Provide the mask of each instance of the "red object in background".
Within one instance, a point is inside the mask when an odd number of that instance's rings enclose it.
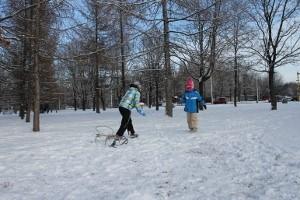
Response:
[[[220,97],[218,98],[212,103],[217,104],[227,104],[226,98],[224,97]]]

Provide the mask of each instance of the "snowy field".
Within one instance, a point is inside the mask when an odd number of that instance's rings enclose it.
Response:
[[[0,200],[7,200],[119,200],[245,200],[249,199],[270,200],[300,200],[300,103],[290,102],[286,104],[278,103],[278,111],[271,111],[268,103],[250,104],[240,104],[237,109],[230,105],[208,105],[208,110],[199,113],[199,129],[197,133],[191,133],[187,131],[186,116],[181,106],[174,108],[174,118],[169,118],[164,115],[164,110],[158,111],[146,109],[147,117],[141,117],[134,110],[133,117],[133,123],[139,136],[135,139],[130,139],[128,144],[112,148],[105,146],[104,141],[97,143],[93,142],[96,133],[95,126],[104,125],[117,129],[121,119],[117,109],[110,109],[98,115],[90,111],[62,111],[58,113],[45,114],[41,116],[41,133],[31,133],[32,125],[24,123],[15,115],[0,115]]]

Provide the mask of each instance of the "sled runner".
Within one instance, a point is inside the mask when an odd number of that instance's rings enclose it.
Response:
[[[108,126],[100,125],[101,126],[96,126],[95,128],[97,132],[94,139],[94,142],[97,143],[101,142],[103,140],[105,144],[106,145],[110,145],[114,140],[116,145],[113,146],[120,145],[126,144],[128,143],[128,139],[124,136],[120,137],[121,138],[116,139],[116,136],[113,129],[112,128]]]

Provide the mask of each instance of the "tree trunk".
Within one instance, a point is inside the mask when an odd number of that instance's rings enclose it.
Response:
[[[96,50],[95,57],[95,91],[95,103],[96,113],[100,113],[100,97],[99,92],[100,94],[99,81],[99,67],[98,50],[98,5],[96,1],[95,12],[95,47],[96,45],[95,52]]]
[[[237,107],[237,97],[238,93],[237,95],[238,91],[238,67],[237,58],[236,51],[235,51],[234,66],[234,106]]]
[[[198,83],[199,91],[202,96],[204,97],[204,87],[205,85],[203,81],[199,82]]]
[[[35,42],[34,49],[35,47],[34,64],[33,74],[35,90],[34,97],[34,108],[33,127],[33,131],[36,132],[40,131],[40,89],[39,70],[39,40],[40,32],[39,34],[40,22],[40,0],[37,0],[37,3],[35,17],[36,23],[35,30]]]
[[[169,23],[167,5],[167,1],[169,0],[162,0],[163,17],[164,25],[164,52],[165,64],[164,62],[165,68],[165,87],[166,107],[166,115],[170,117],[173,117],[173,113],[172,94],[172,73],[170,63],[170,56],[169,37]]]
[[[81,102],[82,110],[85,111],[86,109],[86,89],[85,84],[81,81],[80,85],[81,83]],[[82,73],[81,75],[82,79],[84,76]]]
[[[24,29],[23,46],[23,56],[22,63],[23,71],[21,91],[21,98],[20,109],[20,113],[19,113],[22,120],[23,120],[25,116],[26,94],[26,79],[27,71],[26,73],[27,61],[27,50],[28,52],[27,44],[28,26],[28,12],[29,11],[25,10],[25,18]],[[25,7],[29,6],[27,0],[25,0]]]
[[[25,101],[26,101],[25,97],[25,93],[26,89],[25,91],[26,79],[26,69],[25,71],[26,65],[26,41],[24,40],[26,40],[24,37],[23,44],[24,44],[23,49],[23,59],[22,63],[23,71],[22,82],[20,83],[22,83],[20,88],[21,90],[21,96],[20,94],[21,99],[19,100],[21,100],[19,108],[20,108],[19,117],[23,120],[25,116]]]
[[[82,110],[85,111],[86,109],[86,98],[84,94],[83,93],[82,102]]]
[[[155,84],[155,89],[156,93],[155,97],[156,105],[156,111],[160,110],[159,109],[159,88],[158,77],[156,77]]]
[[[26,113],[26,120],[25,118],[27,124],[28,123],[30,122],[31,114],[31,102],[27,102]]]
[[[32,103],[31,98],[32,100],[31,83],[30,85],[29,81],[26,81],[26,86],[27,90],[26,97],[26,120],[25,118],[26,123],[29,123],[30,121]]]
[[[27,56],[26,71],[25,78],[26,76],[25,86],[26,90],[25,95],[25,103],[26,115],[25,119],[26,123],[30,123],[31,118],[32,104],[33,93],[32,90],[32,82],[30,81],[33,78],[31,73],[30,72],[32,71],[33,53],[34,52],[32,48],[30,48],[33,44],[33,40],[29,38],[28,41],[28,47],[26,55]],[[33,16],[34,10],[32,7],[29,11],[29,25],[27,26],[28,30],[28,35],[33,35]],[[30,0],[29,4],[31,5],[33,4],[33,0]]]
[[[209,68],[211,71],[211,72],[213,71],[215,67],[216,57],[216,42],[217,38],[218,20],[218,14],[220,10],[220,6],[221,2],[220,0],[215,0],[215,9],[213,15],[213,19],[212,21],[213,25],[211,35],[211,43],[209,59]]]
[[[148,105],[150,109],[152,106],[152,84],[150,81],[149,95],[149,100]]]
[[[199,83],[199,90],[201,96],[202,94],[202,96],[205,100],[204,91],[204,82],[202,81],[200,82]],[[205,109],[203,107],[203,105],[201,102],[199,105],[199,109],[201,110]]]
[[[122,85],[121,94],[124,95],[125,93],[126,86],[125,79],[125,56],[124,39],[124,35],[123,18],[123,12],[121,8],[120,10],[120,42],[121,58],[121,77],[122,75],[121,79]]]
[[[272,64],[270,64],[269,77],[269,88],[270,94],[271,106],[271,110],[277,110],[277,101],[275,92],[274,77],[274,65]]]
[[[74,111],[77,111],[77,97],[76,92],[75,85],[73,85],[73,101]]]
[[[103,89],[101,89],[101,100],[102,108],[105,112],[106,108],[105,101],[105,97],[103,93]]]
[[[240,87],[241,84],[238,80],[238,102],[242,101],[241,100],[241,85]],[[239,78],[238,77],[238,79],[239,79]]]
[[[200,94],[204,97],[204,73],[205,69],[204,58],[204,26],[202,21],[201,23],[200,7],[198,7],[198,12],[197,16],[198,20],[198,28],[199,46],[199,56],[200,60],[199,73],[199,77],[201,78],[199,82],[199,90]],[[199,109],[203,110],[203,107]],[[200,6],[200,4],[197,5]]]
[[[247,91],[246,91],[246,88],[244,87],[244,92],[243,92],[244,93],[244,101],[248,101],[248,98],[247,98]],[[245,86],[245,85],[244,85]]]
[[[22,102],[20,105],[20,111],[19,115],[22,120],[25,118],[25,110],[24,105]]]
[[[93,103],[93,107],[92,105],[93,108],[93,111],[97,110],[96,109],[96,104],[95,95],[93,95],[93,101],[92,99]],[[95,92],[94,91],[94,93],[95,93]]]
[[[75,96],[74,99],[74,111],[77,111],[77,101]]]

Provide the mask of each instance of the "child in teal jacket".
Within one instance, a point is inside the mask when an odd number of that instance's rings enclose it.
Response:
[[[112,146],[114,147],[116,145],[116,141],[123,137],[125,131],[127,130],[131,138],[137,137],[138,136],[135,132],[134,128],[133,127],[131,116],[131,110],[136,107],[137,112],[143,116],[145,116],[145,111],[141,108],[140,103],[140,95],[141,97],[139,90],[140,90],[140,86],[139,82],[135,82],[132,84],[130,84],[130,87],[122,98],[122,99],[119,105],[119,111],[122,116],[121,124],[116,134],[116,138],[111,145]]]

